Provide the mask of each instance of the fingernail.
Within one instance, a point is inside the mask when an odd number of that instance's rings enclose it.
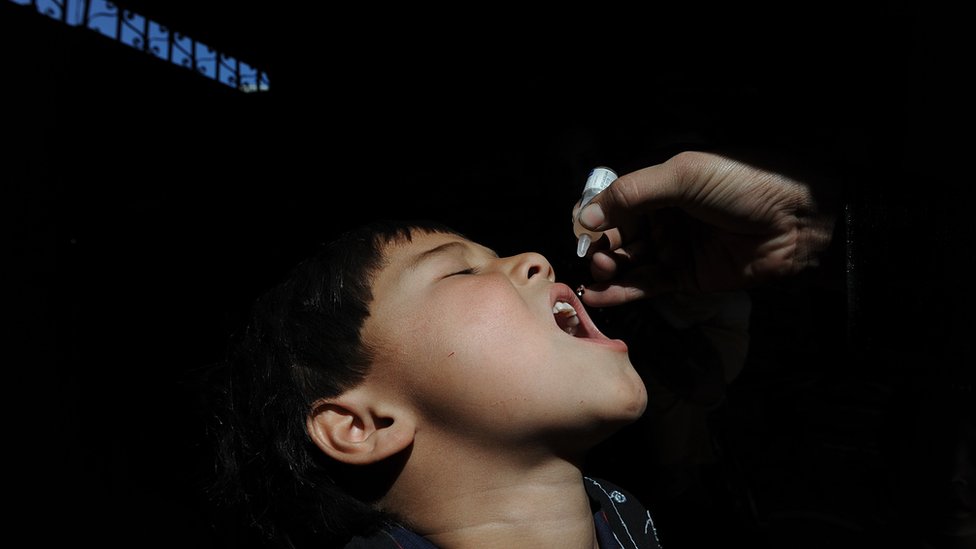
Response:
[[[605,221],[605,217],[600,204],[592,203],[588,205],[581,211],[579,219],[581,224],[585,227],[592,230],[601,230],[602,226]]]

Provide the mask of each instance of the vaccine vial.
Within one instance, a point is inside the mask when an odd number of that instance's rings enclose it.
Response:
[[[577,237],[577,257],[584,257],[591,243],[599,239],[603,233],[599,231],[591,231],[580,224],[579,215],[588,203],[617,178],[617,174],[610,168],[600,166],[591,170],[585,182],[579,209],[573,219],[574,232]]]

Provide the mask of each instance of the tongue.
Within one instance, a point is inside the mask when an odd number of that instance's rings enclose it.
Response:
[[[571,335],[576,335],[580,324],[580,319],[575,315],[559,314],[561,315],[556,315],[556,322],[559,327]]]

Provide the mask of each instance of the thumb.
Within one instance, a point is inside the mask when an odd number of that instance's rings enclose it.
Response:
[[[589,230],[600,231],[613,227],[628,225],[631,220],[651,210],[675,204],[680,196],[680,186],[678,180],[678,174],[672,163],[668,161],[620,176],[590,202],[580,213],[579,222]]]

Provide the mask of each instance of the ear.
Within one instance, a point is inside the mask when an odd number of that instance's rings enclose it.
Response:
[[[325,453],[336,460],[347,464],[362,465],[379,462],[405,449],[413,442],[416,429],[412,416],[398,405],[373,398],[366,387],[360,386],[333,398],[317,401],[313,406],[307,420],[307,430],[314,443]]]

